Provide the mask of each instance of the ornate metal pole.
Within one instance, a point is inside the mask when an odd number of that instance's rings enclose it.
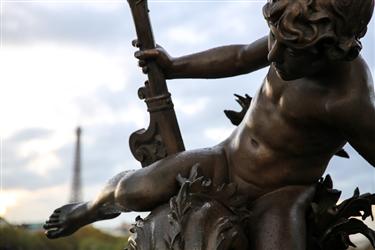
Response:
[[[155,62],[150,61],[148,64],[148,79],[145,83],[145,86],[140,88],[138,92],[140,99],[144,99],[147,105],[150,116],[150,122],[147,130],[143,129],[134,132],[130,137],[129,142],[131,151],[136,159],[141,162],[142,166],[144,167],[152,163],[169,155],[185,150],[170,94],[168,90],[164,75]],[[151,25],[148,13],[147,0],[128,0],[131,10],[139,43],[140,43],[140,50],[151,49],[155,48],[155,42],[153,36]]]

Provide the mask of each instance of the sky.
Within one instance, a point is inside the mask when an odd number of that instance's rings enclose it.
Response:
[[[44,222],[55,208],[65,204],[69,199],[72,174],[75,137],[75,129],[79,124],[82,128],[82,175],[84,200],[92,199],[110,178],[121,171],[140,168],[140,164],[133,159],[128,146],[128,137],[134,131],[147,126],[148,118],[145,105],[136,95],[146,78],[137,66],[131,42],[136,36],[129,8],[125,1],[12,0],[0,2],[1,22],[0,74],[0,126],[1,176],[0,215],[14,223]],[[267,26],[260,11],[266,1],[220,1],[216,0],[162,1],[153,0],[148,4],[155,38],[172,56],[179,56],[226,44],[247,44],[267,34]],[[254,73],[230,78],[210,80],[185,79],[168,81],[186,149],[200,148],[214,145],[226,138],[234,128],[224,114],[223,109],[239,110],[232,93],[255,95],[268,69],[264,69]],[[351,156],[350,160],[334,157],[325,173],[333,177],[335,187],[343,191],[343,198],[349,197],[357,186],[364,192],[375,192],[375,170],[350,147],[345,146]],[[372,19],[367,35],[363,40],[362,56],[366,59],[373,74],[375,70],[375,27]],[[135,214],[122,216],[117,222],[125,221],[132,222]]]

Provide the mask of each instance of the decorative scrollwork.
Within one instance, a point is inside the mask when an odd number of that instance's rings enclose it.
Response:
[[[148,166],[154,162],[166,157],[167,153],[166,149],[160,134],[158,132],[158,127],[155,123],[148,128],[148,130],[142,129],[135,132],[131,135],[129,140],[130,148],[134,156],[137,160],[141,162],[142,167]]]

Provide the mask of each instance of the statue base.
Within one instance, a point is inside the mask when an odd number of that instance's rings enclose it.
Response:
[[[177,177],[181,186],[178,194],[170,199],[169,203],[156,208],[144,219],[137,217],[135,226],[131,229],[132,235],[129,240],[128,250],[149,250],[153,249],[164,250],[203,249],[238,250],[251,249],[251,234],[249,234],[249,227],[254,219],[244,197],[239,197],[236,193],[236,184],[230,183],[217,187],[213,186],[209,178],[198,175],[198,167],[194,166],[188,178]],[[367,217],[373,218],[371,206],[375,204],[375,194],[360,194],[358,187],[355,191],[353,197],[337,204],[341,193],[333,188],[332,179],[328,176],[316,183],[316,191],[312,203],[308,205],[307,220],[307,250],[342,250],[356,246],[350,241],[349,236],[360,233],[367,237],[371,244],[375,249],[375,232],[366,226],[363,222]]]

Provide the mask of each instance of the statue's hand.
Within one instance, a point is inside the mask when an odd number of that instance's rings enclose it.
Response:
[[[168,73],[172,71],[173,61],[173,57],[170,56],[161,46],[157,45],[155,49],[143,50],[139,50],[134,53],[134,56],[138,59],[139,59],[138,63],[139,67],[141,67],[143,73],[147,74],[148,70],[147,63],[151,60],[155,61],[160,68],[162,70],[166,77],[168,77]],[[136,39],[132,41],[132,45],[137,48],[141,47],[140,46],[140,43]]]

